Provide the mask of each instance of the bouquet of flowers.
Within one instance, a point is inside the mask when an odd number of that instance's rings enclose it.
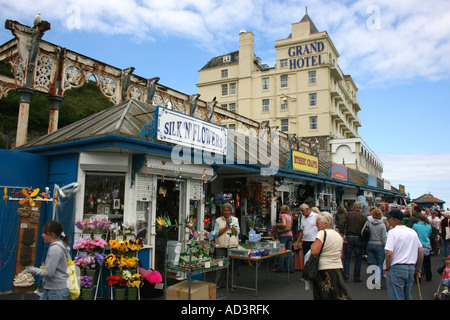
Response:
[[[94,269],[103,265],[104,260],[106,255],[103,253],[92,253],[88,254],[80,254],[75,257],[73,261],[74,261],[75,265],[85,269]]]
[[[107,279],[109,287],[110,286],[112,286],[118,288],[122,288],[126,287],[127,283],[127,281],[120,275],[112,275],[114,276],[109,276]]]
[[[80,277],[80,284],[82,288],[88,288],[92,287],[93,282],[93,278],[90,276],[84,276],[84,275]]]
[[[77,221],[75,224],[78,229],[84,231],[93,231],[102,232],[100,233],[106,232],[109,228],[110,222],[108,219],[102,218],[87,218],[89,219],[85,219],[82,221]]]
[[[101,238],[95,237],[94,239],[88,238],[82,238],[78,240],[74,246],[74,249],[88,251],[86,252],[91,252],[96,250],[100,250],[109,244],[106,241]]]
[[[127,269],[136,268],[140,266],[140,262],[138,258],[136,257],[129,257],[125,255],[117,255],[112,253],[106,256],[104,262],[106,267],[110,268]]]
[[[123,278],[127,281],[127,287],[132,288],[137,288],[143,286],[144,282],[143,283],[144,277],[140,274],[138,273],[132,274],[130,271],[126,270],[122,273]]]
[[[126,240],[122,241],[116,240],[110,240],[109,243],[111,249],[116,251],[117,252],[125,253],[130,252],[135,252],[141,250],[143,247],[143,239],[139,238],[135,240]]]

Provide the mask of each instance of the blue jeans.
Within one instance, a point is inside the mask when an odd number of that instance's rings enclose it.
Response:
[[[69,292],[67,288],[66,289],[58,290],[52,290],[44,289],[44,291],[41,297],[40,296],[40,300],[67,300],[67,299]]]
[[[379,270],[378,276],[377,276],[376,280],[380,282],[381,282],[381,278],[383,269],[383,264],[385,257],[385,253],[384,246],[379,244],[376,244],[368,243],[366,247],[367,254],[368,258],[368,264],[378,266]]]
[[[411,290],[414,280],[415,265],[392,265],[386,275],[386,279],[388,294],[390,300],[412,300],[411,294]]]
[[[294,264],[292,252],[291,253],[280,255],[278,259],[278,266],[275,271],[280,271],[282,272],[287,271],[287,266],[285,266],[285,259],[287,259],[289,264],[289,271],[292,272],[294,271]],[[292,246],[293,238],[292,236],[281,236],[279,237],[280,243],[285,244],[286,251],[287,250],[292,250]]]
[[[347,242],[344,246],[344,257],[343,261],[344,271],[344,277],[348,278],[350,271],[350,260],[354,251],[355,256],[354,261],[353,281],[357,281],[361,280],[361,268],[363,249],[363,242],[361,237],[353,236],[347,236]]]
[[[441,236],[442,250],[442,257],[445,258],[449,256],[450,254],[450,239],[448,240],[447,240],[442,237]]]

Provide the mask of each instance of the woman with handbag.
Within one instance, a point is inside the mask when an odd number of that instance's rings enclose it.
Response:
[[[292,228],[293,222],[293,218],[291,214],[290,209],[288,205],[283,205],[280,210],[280,218],[281,222],[276,224],[277,230],[278,230],[280,243],[285,244],[285,250],[292,250],[293,236]],[[292,252],[285,255],[279,257],[277,267],[272,270],[275,272],[284,272],[288,270],[290,272],[294,272],[294,262]],[[285,259],[287,259],[287,263],[289,263],[289,269],[287,265],[285,267]]]
[[[343,239],[339,233],[332,229],[333,219],[331,215],[327,212],[322,212],[317,215],[316,223],[319,231],[314,242],[311,247],[311,256],[319,256],[318,269],[316,276],[312,279],[313,291],[313,298],[316,300],[351,300],[343,275],[343,266],[342,262],[343,248]]]

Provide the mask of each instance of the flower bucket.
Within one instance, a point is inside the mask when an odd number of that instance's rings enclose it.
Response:
[[[92,277],[92,283],[94,284],[96,283],[96,279],[97,269],[86,269],[86,275]]]
[[[82,291],[83,296],[83,300],[93,300],[93,288],[83,288]]]
[[[126,288],[116,288],[116,300],[125,300],[125,298]]]
[[[128,300],[137,300],[137,296],[138,290],[137,288],[128,288]]]

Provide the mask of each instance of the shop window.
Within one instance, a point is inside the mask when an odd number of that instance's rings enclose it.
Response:
[[[123,220],[124,206],[125,174],[115,173],[86,172],[85,185],[84,218],[89,218],[98,215],[103,215],[113,222],[117,222],[121,224]]]
[[[145,201],[137,201],[136,210],[136,236],[143,239],[145,244],[150,244],[150,229],[149,227],[151,219],[151,213],[152,203]]]

